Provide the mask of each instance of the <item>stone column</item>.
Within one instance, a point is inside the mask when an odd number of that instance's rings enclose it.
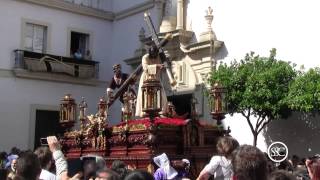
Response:
[[[216,36],[212,28],[213,15],[213,11],[211,7],[207,7],[209,8],[205,11],[206,13],[205,17],[206,23],[206,28],[204,32],[200,34],[200,41],[214,40],[218,40],[216,38]]]
[[[156,28],[155,26],[156,29],[160,28],[160,27],[162,20],[163,16],[164,16],[163,12],[165,7],[164,8],[165,0],[155,0],[156,10],[158,15],[158,19],[156,20],[159,20],[155,23],[153,24],[156,24]]]
[[[183,25],[184,21],[184,0],[177,0],[177,24],[176,28],[177,30],[179,29],[183,29],[184,27],[184,23]]]
[[[176,6],[177,4],[176,0],[167,0],[165,1],[165,5],[164,12],[162,22],[160,28],[160,32],[167,32],[172,31],[176,29],[177,14],[176,10],[177,10]]]

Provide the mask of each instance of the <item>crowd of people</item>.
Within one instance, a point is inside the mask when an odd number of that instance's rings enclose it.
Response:
[[[48,146],[42,146],[33,151],[21,151],[14,147],[9,154],[4,152],[0,153],[0,179],[15,180],[53,180],[57,179],[66,180],[88,179],[105,180],[161,180],[174,179],[172,180],[192,179],[191,174],[189,171],[192,164],[188,159],[182,159],[182,168],[174,168],[166,153],[153,157],[154,164],[158,167],[152,174],[146,170],[140,170],[130,166],[119,160],[115,160],[110,167],[107,167],[104,158],[96,155],[89,155],[81,157],[78,163],[68,163],[61,150],[59,142],[55,136],[47,137]],[[210,179],[219,180],[320,180],[320,154],[306,159],[301,159],[295,155],[288,160],[279,163],[275,163],[268,158],[268,156],[256,147],[249,145],[239,145],[236,139],[228,136],[220,138],[216,145],[217,154],[213,156],[206,166],[202,170],[196,180],[206,180]],[[80,165],[79,169],[76,167]]]

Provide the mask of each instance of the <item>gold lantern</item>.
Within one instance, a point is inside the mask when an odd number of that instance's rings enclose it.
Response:
[[[217,120],[217,125],[220,125],[222,120],[225,118],[225,114],[227,113],[227,103],[226,99],[227,91],[220,83],[216,82],[213,86],[210,93],[212,99],[211,102],[211,114],[213,119]]]
[[[75,122],[76,118],[76,105],[75,101],[71,96],[70,94],[66,94],[62,100],[61,99],[60,110],[60,123],[64,123]]]
[[[146,113],[145,114],[149,116],[151,121],[153,121],[154,117],[156,117],[158,114],[162,109],[162,103],[161,90],[161,86],[160,81],[155,78],[154,77],[153,75],[143,82],[143,86],[141,87],[142,93],[142,111]]]

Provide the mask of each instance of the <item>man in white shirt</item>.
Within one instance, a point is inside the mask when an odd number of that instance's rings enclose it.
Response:
[[[49,147],[49,148],[44,146],[37,148],[35,152],[33,152],[37,155],[40,162],[41,168],[41,173],[39,179],[42,180],[50,180],[63,179],[67,178],[67,163],[61,150],[60,145],[56,137],[54,136],[48,136],[47,139]],[[51,173],[49,170],[54,163],[56,167],[56,174]]]
[[[39,179],[48,180],[56,180],[56,175],[50,172],[49,170],[51,167],[53,162],[54,162],[52,154],[49,148],[44,146],[37,148],[35,152],[34,152],[38,157],[40,162],[41,168],[42,169],[41,172]]]
[[[198,180],[207,180],[211,177],[209,176],[214,176],[214,180],[231,180],[233,175],[231,160],[232,158],[232,153],[238,146],[239,148],[239,144],[237,140],[231,137],[226,136],[220,138],[217,143],[217,149],[218,155],[213,156],[210,161],[204,168],[200,173],[197,179]]]

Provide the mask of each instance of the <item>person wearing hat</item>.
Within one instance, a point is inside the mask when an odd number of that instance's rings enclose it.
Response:
[[[159,168],[155,171],[154,175],[154,179],[157,180],[169,180],[174,179],[177,177],[178,173],[172,166],[171,168],[170,162],[166,154],[164,153],[162,154],[157,156],[153,158],[154,162]]]
[[[9,178],[13,178],[15,176],[16,172],[16,165],[18,157],[18,155],[12,154],[8,156],[7,159],[7,163],[5,164],[5,168],[8,169],[8,173],[9,171],[8,176]]]

